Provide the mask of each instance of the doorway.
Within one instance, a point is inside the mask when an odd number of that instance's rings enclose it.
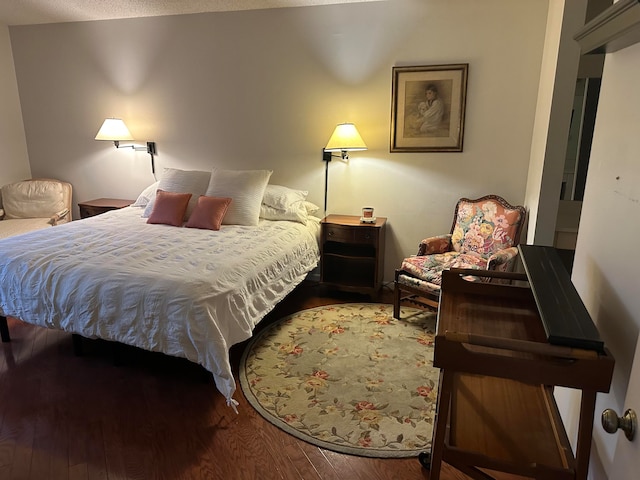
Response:
[[[558,249],[570,270],[576,244],[583,198],[588,168],[601,82],[601,77],[577,78],[569,134],[566,152],[554,240],[554,247]]]

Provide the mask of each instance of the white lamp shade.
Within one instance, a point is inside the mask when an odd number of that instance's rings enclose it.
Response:
[[[106,118],[96,136],[94,140],[107,140],[111,141],[130,140],[134,140],[123,120],[115,118]]]
[[[324,150],[329,152],[338,151],[352,151],[367,150],[367,147],[353,123],[345,123],[337,125]]]

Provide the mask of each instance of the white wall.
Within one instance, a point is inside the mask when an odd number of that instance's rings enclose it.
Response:
[[[14,65],[8,27],[0,23],[0,186],[30,177],[31,173],[27,151],[26,141],[24,132]]]
[[[638,274],[640,263],[636,246],[640,237],[640,138],[637,131],[640,124],[640,93],[637,88],[640,78],[640,43],[606,56],[577,243],[572,280],[616,362],[611,393],[598,395],[590,477],[599,480],[609,478],[616,442],[621,434],[611,435],[605,433],[599,425],[599,414],[606,408],[614,408],[620,416],[627,408],[635,408],[638,412],[639,405],[623,405],[640,328],[640,297],[638,293]],[[567,424],[576,426],[579,405],[576,396],[563,391],[559,401]],[[634,472],[629,472],[629,478],[633,478]]]
[[[403,257],[416,252],[418,242],[425,236],[449,232],[456,199],[495,193],[518,205],[524,201],[547,12],[547,1],[476,0],[396,0],[385,2],[17,27],[10,29],[33,175],[55,175],[73,183],[76,201],[105,196],[131,198],[153,181],[146,153],[119,150],[92,139],[105,116],[122,116],[138,139],[158,142],[157,170],[165,166],[181,168],[273,168],[272,182],[310,190],[310,200],[323,204],[324,172],[321,151],[337,122],[354,121],[370,150],[352,154],[349,164],[330,162],[329,213],[359,214],[361,206],[374,205],[377,215],[388,217],[385,277],[388,282]],[[391,69],[395,65],[470,63],[463,153],[389,153],[391,94]]]
[[[556,227],[556,216],[549,213],[558,211],[562,180],[570,126],[572,107],[580,57],[580,47],[572,37],[584,24],[587,7],[587,0],[550,0],[547,21],[547,26],[539,86],[538,98],[528,175],[525,205],[529,208],[529,222],[526,243],[553,246]]]

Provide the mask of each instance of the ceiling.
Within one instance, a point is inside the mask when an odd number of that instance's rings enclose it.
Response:
[[[246,10],[351,3],[378,1],[383,0],[0,0],[0,24],[11,25],[21,25],[85,21],[137,17],[186,14],[209,12]]]

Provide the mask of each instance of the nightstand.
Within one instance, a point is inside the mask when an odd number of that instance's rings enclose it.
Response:
[[[108,211],[123,208],[132,204],[136,201],[135,200],[104,198],[100,198],[84,202],[78,203],[78,205],[80,212],[80,218],[83,219],[104,213]]]
[[[375,223],[361,223],[359,216],[343,215],[329,215],[322,220],[321,227],[321,283],[339,290],[369,294],[372,298],[376,298],[382,285],[384,269],[385,230],[386,218],[378,217]]]

